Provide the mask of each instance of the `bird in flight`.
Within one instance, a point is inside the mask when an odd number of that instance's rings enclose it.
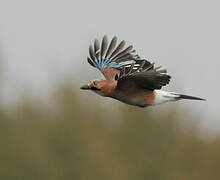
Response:
[[[169,83],[171,76],[168,75],[166,69],[161,69],[161,66],[157,67],[152,63],[147,60],[140,57],[135,52],[132,45],[125,48],[125,41],[121,41],[117,46],[117,37],[113,37],[109,44],[108,41],[107,36],[104,36],[100,45],[99,41],[95,38],[94,45],[89,45],[89,57],[87,57],[87,60],[90,65],[100,70],[106,79],[96,79],[91,81],[87,84],[82,86],[81,89],[86,90],[90,90],[102,96],[106,97],[110,97],[125,103],[136,106],[143,107],[160,104],[167,102],[176,101],[183,99],[198,100],[206,100],[201,98],[181,94],[172,92],[162,91],[161,88]]]

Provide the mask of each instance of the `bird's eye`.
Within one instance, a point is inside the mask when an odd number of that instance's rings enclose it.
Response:
[[[98,81],[93,81],[93,83],[96,87],[98,85]]]
[[[115,80],[117,81],[119,77],[118,78],[118,74],[115,75]]]

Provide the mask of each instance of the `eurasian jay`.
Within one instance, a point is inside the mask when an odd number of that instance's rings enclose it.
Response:
[[[105,80],[101,79],[92,80],[89,84],[82,86],[81,89],[86,90],[90,90],[102,96],[114,98],[127,104],[143,107],[165,103],[165,102],[176,101],[183,99],[198,100],[204,100],[204,99],[172,92],[168,92],[160,90],[163,86],[168,84],[171,78],[167,73],[166,69],[160,69],[162,66],[154,67],[154,63],[152,63],[145,59],[140,58],[135,52],[135,51],[131,45],[125,48],[125,41],[121,41],[117,47],[117,38],[113,37],[109,45],[108,44],[107,36],[104,36],[101,43],[101,48],[99,41],[95,38],[94,46],[90,45],[89,48],[89,57],[87,57],[87,60],[90,65],[100,70],[106,79]]]

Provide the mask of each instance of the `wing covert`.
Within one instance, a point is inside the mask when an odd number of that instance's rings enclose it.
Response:
[[[132,82],[133,83],[134,83],[140,88],[146,89],[149,90],[160,89],[164,86],[168,84],[170,82],[171,76],[167,75],[165,69],[159,70],[158,71],[159,67],[157,68],[151,69],[149,70],[138,72],[129,73],[122,77],[118,80],[117,88],[119,88],[119,89],[124,86],[128,87],[128,84]],[[150,65],[149,67],[151,67]]]

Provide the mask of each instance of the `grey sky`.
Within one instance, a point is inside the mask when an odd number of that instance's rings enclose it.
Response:
[[[89,44],[96,38],[101,38],[105,33],[110,38],[115,34],[120,39],[132,44],[141,56],[153,61],[158,65],[163,65],[172,76],[172,80],[169,86],[164,89],[207,98],[208,102],[203,103],[184,101],[181,106],[193,109],[196,112],[202,114],[204,120],[203,124],[208,128],[212,129],[220,129],[219,94],[220,94],[219,75],[217,71],[220,65],[220,55],[219,51],[220,43],[220,20],[219,2],[210,0],[203,1],[199,0],[194,1],[190,0],[180,1],[169,0],[165,1],[119,1],[115,0],[107,1],[101,1],[95,0],[91,1],[55,0],[37,0],[33,1],[29,0],[6,0],[0,2],[0,52],[4,62],[3,76],[4,84],[2,91],[6,100],[11,100],[26,90],[30,90],[35,94],[41,94],[49,90],[52,84],[57,80],[65,79],[71,76],[75,85],[79,86],[84,82],[100,76],[98,72],[87,64],[86,59]],[[89,73],[82,75],[81,71]]]

